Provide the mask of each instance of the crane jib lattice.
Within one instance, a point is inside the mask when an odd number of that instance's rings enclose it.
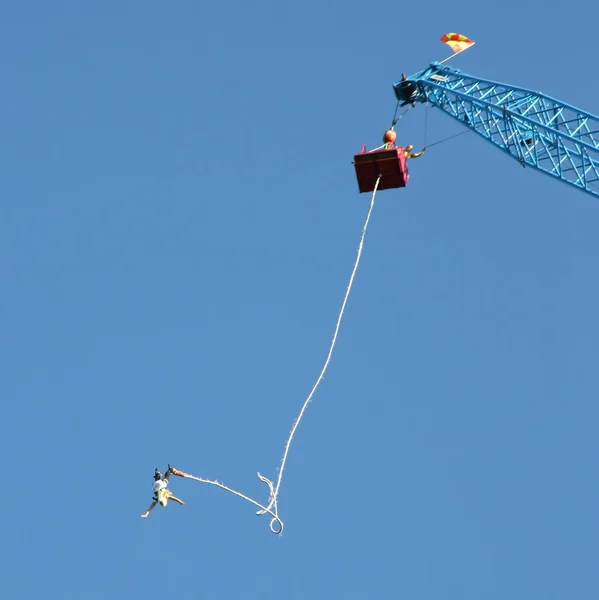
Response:
[[[530,166],[582,190],[599,197],[599,118],[541,93],[479,78],[463,73],[456,69],[433,62],[430,67],[394,84],[395,94],[401,105],[428,103],[438,108],[492,143],[517,160],[524,166]]]

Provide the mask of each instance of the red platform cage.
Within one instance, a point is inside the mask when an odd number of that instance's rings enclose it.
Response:
[[[364,144],[361,153],[354,155],[354,164],[360,193],[373,191],[378,177],[381,175],[378,190],[405,187],[409,179],[409,175],[403,147],[392,147],[368,152]]]

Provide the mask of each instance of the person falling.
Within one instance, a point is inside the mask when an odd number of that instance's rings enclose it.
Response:
[[[154,481],[152,488],[154,495],[152,503],[146,512],[140,516],[143,518],[147,518],[151,510],[159,503],[162,507],[166,507],[169,499],[175,501],[180,505],[184,505],[184,502],[178,498],[174,496],[170,490],[168,490],[168,481],[171,474],[175,472],[175,470],[169,466],[164,476],[155,468]]]

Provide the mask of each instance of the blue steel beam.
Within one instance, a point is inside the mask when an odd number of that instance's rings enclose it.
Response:
[[[530,166],[599,198],[599,118],[538,92],[478,78],[439,63],[431,63],[430,67],[409,77],[402,76],[402,80],[394,84],[395,95],[402,106],[427,102],[443,111],[517,160],[524,166]]]

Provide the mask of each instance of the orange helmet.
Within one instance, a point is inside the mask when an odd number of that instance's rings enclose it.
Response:
[[[397,136],[395,131],[392,129],[390,129],[385,132],[383,139],[384,143],[388,143],[391,144],[395,142]]]

